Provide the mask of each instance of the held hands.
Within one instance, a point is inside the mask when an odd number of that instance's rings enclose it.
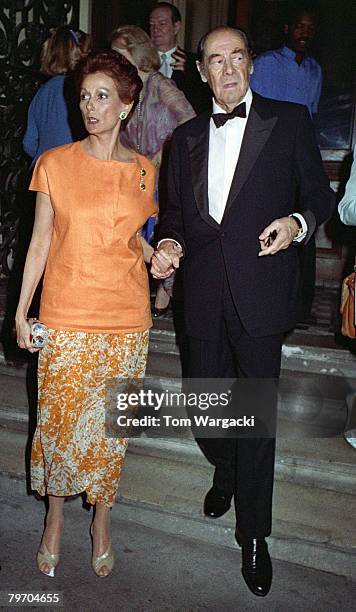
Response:
[[[34,348],[31,343],[31,329],[28,320],[24,317],[16,317],[16,323],[17,343],[20,349],[26,349],[32,353],[38,352],[41,349],[37,348]]]
[[[180,260],[182,256],[182,248],[172,241],[168,240],[161,243],[157,250],[154,253],[151,260],[151,272],[153,277],[157,279],[164,279],[169,277],[175,270],[179,268]]]
[[[184,72],[185,71],[187,58],[186,54],[183,50],[178,47],[176,51],[172,54],[172,59],[174,59],[174,63],[172,65],[173,70],[179,70]]]
[[[274,220],[269,226],[268,225],[260,235],[259,238],[261,250],[258,255],[261,256],[276,254],[278,251],[287,249],[293,240],[297,235],[299,231],[299,226],[293,217],[285,217]]]

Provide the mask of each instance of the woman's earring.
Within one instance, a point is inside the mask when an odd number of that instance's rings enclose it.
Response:
[[[127,118],[127,112],[125,111],[121,111],[119,115],[120,120],[123,121]]]

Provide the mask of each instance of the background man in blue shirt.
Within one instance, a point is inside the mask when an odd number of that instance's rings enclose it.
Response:
[[[285,101],[300,103],[307,106],[311,115],[317,112],[320,97],[322,81],[322,69],[315,59],[308,54],[308,48],[315,35],[317,19],[316,14],[309,9],[298,5],[290,14],[288,21],[284,26],[284,32],[286,36],[286,44],[280,48],[263,53],[254,60],[254,72],[251,78],[251,86],[253,90],[265,97]]]
[[[250,80],[251,88],[256,92],[265,97],[278,100],[300,103],[308,107],[311,116],[317,113],[322,84],[322,73],[321,68],[317,61],[308,54],[309,46],[315,35],[318,16],[310,4],[302,4],[298,1],[295,7],[290,11],[287,21],[284,25],[284,32],[286,36],[285,45],[278,49],[265,52],[258,56],[254,61],[254,70]],[[314,235],[307,245],[298,251],[301,271],[301,292],[299,321],[306,322],[309,317],[314,297],[316,273],[316,261],[315,240]]]

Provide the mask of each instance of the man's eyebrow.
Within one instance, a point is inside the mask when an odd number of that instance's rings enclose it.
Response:
[[[247,53],[247,49],[245,48],[240,48],[236,47],[231,53],[231,54],[238,53]],[[208,56],[208,60],[213,59],[217,57],[223,56],[223,53],[213,53]]]

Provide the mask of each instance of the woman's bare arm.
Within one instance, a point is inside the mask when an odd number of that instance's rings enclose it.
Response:
[[[35,291],[44,271],[47,260],[52,236],[54,213],[51,203],[50,197],[46,194],[38,192],[36,200],[36,209],[35,220],[32,237],[26,259],[20,297],[15,319],[16,321],[17,340],[20,348],[26,348],[32,352],[39,350],[31,348],[30,337],[30,328],[26,318]]]

